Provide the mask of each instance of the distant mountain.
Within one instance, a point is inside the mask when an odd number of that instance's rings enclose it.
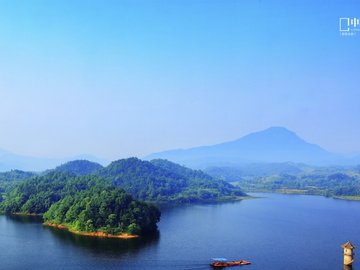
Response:
[[[140,200],[160,202],[174,202],[179,203],[184,202],[188,203],[195,202],[212,202],[224,200],[247,195],[239,189],[225,182],[214,178],[200,171],[195,171],[181,166],[165,160],[144,161],[136,158],[129,158],[112,162],[110,165],[100,170],[98,175],[110,181],[116,186],[122,188],[136,198]]]
[[[350,164],[355,164],[360,166],[360,155],[357,155],[355,156],[350,159],[348,160],[350,160]]]
[[[196,168],[205,168],[211,166],[223,166],[254,163],[281,163],[285,162],[304,163],[316,165],[322,165],[351,162],[346,160],[341,156],[329,152],[317,145],[306,142],[293,132],[283,127],[273,127],[262,131],[252,133],[237,140],[209,146],[205,146],[188,149],[174,150],[156,153],[150,155],[145,158],[148,160],[159,158],[165,159],[191,167]]]
[[[27,156],[15,154],[5,150],[0,149],[0,171],[20,170],[29,171],[43,171],[57,166],[68,161],[78,159],[85,159],[100,163],[106,165],[109,163],[105,160],[93,156],[87,155],[81,155],[76,157],[62,158],[43,158]]]
[[[74,160],[61,165],[55,168],[54,171],[61,172],[65,172],[70,173],[81,176],[82,175],[86,175],[93,174],[97,172],[103,168],[100,164],[86,160]]]
[[[45,158],[41,158],[18,155],[2,149],[0,149],[0,171],[7,171],[17,169],[17,170],[36,171],[41,171],[49,168],[54,167],[60,163],[59,160]]]

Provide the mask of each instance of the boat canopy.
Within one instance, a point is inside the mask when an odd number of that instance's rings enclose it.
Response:
[[[214,261],[224,262],[228,260],[225,258],[212,258],[213,262]]]

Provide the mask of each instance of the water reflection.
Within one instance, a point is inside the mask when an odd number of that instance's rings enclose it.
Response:
[[[101,254],[108,254],[106,255],[116,254],[118,255],[124,253],[136,254],[141,249],[145,247],[153,246],[158,244],[160,237],[159,230],[149,235],[143,236],[138,238],[130,239],[110,239],[93,237],[77,235],[69,232],[69,231],[52,227],[44,226],[42,224],[43,220],[41,216],[32,216],[14,215],[10,215],[5,217],[13,222],[25,224],[38,224],[40,230],[41,226],[46,231],[50,232],[50,235],[58,240],[63,244],[70,245],[77,247],[92,253]]]
[[[38,217],[10,217],[0,216],[0,241],[4,247],[0,253],[1,269],[37,269],[60,270],[66,269],[83,270],[154,269],[160,270],[211,269],[209,259],[213,257],[225,256],[229,259],[248,259],[254,263],[242,269],[271,270],[285,269],[298,270],[310,269],[325,270],[334,269],[350,270],[359,269],[360,259],[356,256],[353,267],[343,267],[343,253],[339,246],[346,239],[350,239],[355,243],[360,243],[360,221],[360,203],[332,200],[314,196],[289,196],[269,194],[267,199],[245,200],[240,203],[215,205],[197,205],[172,209],[163,209],[161,222],[159,224],[161,235],[157,234],[145,238],[124,240],[118,239],[102,239],[78,236],[65,231],[42,226]],[[309,246],[322,246],[315,257]],[[344,224],[353,224],[351,230],[344,230]]]
[[[39,225],[40,227],[43,221],[42,216],[36,216],[18,215],[7,215],[6,218],[11,220],[12,221],[19,223],[39,223]]]
[[[131,239],[111,239],[83,236],[71,233],[69,231],[52,227],[44,227],[50,231],[52,235],[65,244],[70,244],[83,249],[100,254],[102,253],[107,254],[112,253],[116,254],[123,253],[138,253],[139,250],[147,246],[157,245],[161,234],[157,231],[149,235],[137,238]]]

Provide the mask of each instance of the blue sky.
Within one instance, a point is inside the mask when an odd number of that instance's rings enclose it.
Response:
[[[360,17],[360,1],[242,1],[238,0],[212,1],[156,1],[33,1],[0,0],[0,147],[16,153],[35,156],[61,157],[87,153],[110,159],[132,156],[142,156],[157,151],[218,143],[238,138],[248,133],[272,126],[286,126],[311,143],[316,143],[331,151],[346,153],[360,153],[360,66],[360,32],[354,37],[339,36],[339,17]]]

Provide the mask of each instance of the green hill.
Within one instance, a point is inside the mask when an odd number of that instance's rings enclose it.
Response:
[[[98,171],[103,168],[103,166],[97,163],[86,160],[74,160],[61,165],[55,168],[54,171],[61,172],[73,173],[73,174],[81,176],[82,175],[87,175],[96,173]]]
[[[247,196],[241,190],[225,182],[214,178],[202,172],[189,169],[168,161],[164,160],[143,161],[136,158],[130,158],[112,162],[110,165],[99,171],[99,175],[109,180],[116,186],[123,188],[137,199],[154,202],[167,203],[171,202],[180,203],[207,202],[213,202],[227,200],[234,200],[241,196]]]
[[[1,172],[0,175],[0,202],[2,199],[2,194],[8,190],[17,183],[19,183],[36,175],[36,173],[31,172],[27,172],[19,170],[10,170],[12,171],[5,172]]]

